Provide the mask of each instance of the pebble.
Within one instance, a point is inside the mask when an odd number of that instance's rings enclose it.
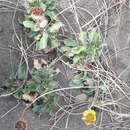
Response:
[[[87,95],[82,93],[83,94],[80,94],[75,97],[77,103],[78,102],[83,102],[87,100]]]

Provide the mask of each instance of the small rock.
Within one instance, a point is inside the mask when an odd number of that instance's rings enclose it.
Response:
[[[77,103],[78,102],[83,102],[87,100],[87,95],[82,93],[83,94],[80,94],[75,97]]]

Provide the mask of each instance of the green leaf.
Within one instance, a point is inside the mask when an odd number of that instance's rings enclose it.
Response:
[[[46,112],[47,106],[45,105],[40,105],[34,104],[36,105],[33,105],[32,111],[39,115],[40,116]]]
[[[37,113],[40,109],[40,106],[36,104],[34,104],[32,110],[32,111]]]
[[[63,25],[61,22],[58,22],[54,24],[50,27],[49,32],[52,33],[57,33],[59,30]]]
[[[35,38],[33,37],[37,36],[38,32],[32,31],[27,33],[26,31],[27,36],[30,38]]]
[[[70,51],[71,48],[67,47],[61,47],[61,49],[59,49],[63,52]]]
[[[51,88],[57,88],[58,87],[58,83],[55,81],[51,81],[48,83],[48,87]]]
[[[32,6],[39,8],[40,8],[41,0],[35,0],[32,4]]]
[[[42,35],[40,34],[37,35],[33,38],[36,40],[40,40],[40,39]]]
[[[82,43],[83,44],[87,43],[87,33],[85,32],[81,32],[79,36],[79,39]]]
[[[37,22],[32,29],[31,27],[31,30],[36,32],[40,31],[40,28]]]
[[[53,110],[50,110],[49,113],[50,116],[54,116],[55,112],[54,114]]]
[[[69,47],[74,46],[75,42],[74,40],[70,39],[66,39],[65,41],[64,39],[64,44]]]
[[[95,28],[93,29],[88,33],[89,41],[91,43],[96,43],[98,40],[98,35]]]
[[[28,28],[33,29],[35,24],[33,21],[23,21],[23,24],[25,28]]]
[[[87,58],[87,62],[90,63],[94,62],[95,60],[95,56],[93,55],[94,56],[89,56],[91,57]]]
[[[14,94],[12,95],[18,100],[20,100],[22,98],[23,92],[20,90],[18,91]]]
[[[48,22],[48,20],[44,17],[43,16],[41,23],[40,22],[40,27],[43,28],[46,26],[47,26]]]
[[[60,43],[56,38],[55,40],[51,40],[51,48],[55,48],[59,46],[60,44]]]
[[[48,101],[48,97],[47,96],[43,96],[42,98],[46,103]]]
[[[87,83],[90,87],[91,89],[91,86],[95,85],[94,84],[94,82],[92,78],[88,78],[88,76],[86,79]]]
[[[51,11],[55,9],[56,7],[56,0],[47,0],[48,10],[52,10]]]
[[[54,102],[53,100],[54,104],[55,104],[59,102],[60,98],[60,96],[56,95],[53,97]]]
[[[69,57],[73,57],[75,54],[71,52],[68,52],[67,55]]]
[[[72,86],[81,87],[81,89],[84,85],[83,84],[83,80],[80,75],[76,75],[72,81],[71,81],[69,85]]]
[[[27,79],[27,75],[25,71],[21,68],[20,67],[17,71],[17,75],[19,80],[23,80]]]
[[[38,50],[45,49],[47,47],[48,37],[48,33],[46,33],[44,32],[42,37],[39,42],[36,43],[36,49]]]
[[[82,53],[81,52],[86,50],[86,46],[78,46],[73,48],[72,47],[71,53],[76,54]]]
[[[41,2],[40,7],[41,7],[43,11],[45,11],[47,7],[46,4],[42,3]]]
[[[84,57],[85,56],[81,56],[77,55],[76,57],[75,55],[73,59],[74,63],[80,62],[78,61]]]
[[[44,12],[46,13],[44,14],[52,20],[58,20],[57,16],[56,16],[55,12],[51,11],[46,10],[48,11]]]
[[[23,25],[23,21],[19,16],[18,18],[18,23],[22,25]]]

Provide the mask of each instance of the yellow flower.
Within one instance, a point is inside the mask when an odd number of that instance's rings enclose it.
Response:
[[[95,111],[90,109],[91,110],[87,110],[82,113],[82,118],[81,118],[85,123],[87,125],[93,124],[96,120],[96,112]]]

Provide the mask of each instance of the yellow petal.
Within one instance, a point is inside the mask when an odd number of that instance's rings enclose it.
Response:
[[[86,126],[87,125],[93,124],[96,120],[96,112],[95,111],[90,109],[91,110],[88,110],[84,111],[81,119],[85,122]]]

